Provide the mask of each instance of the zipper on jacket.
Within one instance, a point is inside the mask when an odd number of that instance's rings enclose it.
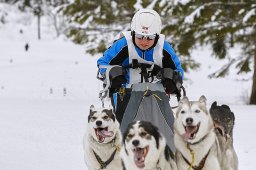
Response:
[[[145,51],[143,51],[142,54],[142,58],[145,59]]]

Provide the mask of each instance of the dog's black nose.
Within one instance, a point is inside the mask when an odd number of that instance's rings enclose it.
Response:
[[[138,146],[139,144],[139,140],[135,140],[133,142],[132,140],[132,144],[135,146]]]
[[[99,126],[103,125],[102,124],[102,121],[96,121],[96,125]]]
[[[193,118],[190,118],[190,117],[186,119],[186,123],[189,125],[191,125],[193,122]]]

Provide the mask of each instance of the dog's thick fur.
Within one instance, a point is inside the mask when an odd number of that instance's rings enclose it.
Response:
[[[179,103],[179,105],[176,111],[176,116],[174,124],[174,141],[176,148],[176,155],[177,165],[179,170],[187,170],[190,166],[192,170],[238,170],[238,161],[233,147],[233,143],[229,140],[227,140],[222,136],[215,130],[213,121],[211,116],[207,109],[206,104],[206,98],[202,95],[198,101],[189,101],[187,97],[184,97]]]
[[[90,113],[88,117],[88,125],[86,133],[84,137],[84,151],[85,161],[89,169],[90,170],[99,170],[103,169],[110,170],[118,170],[122,169],[120,154],[121,140],[121,133],[119,129],[119,124],[114,115],[112,109],[100,108],[96,109],[93,105],[90,108]]]
[[[128,127],[123,136],[123,143],[121,151],[121,156],[123,165],[125,170],[160,170],[158,169],[165,170],[178,170],[175,162],[173,153],[167,145],[164,137],[152,123],[145,121],[137,121],[129,124]]]

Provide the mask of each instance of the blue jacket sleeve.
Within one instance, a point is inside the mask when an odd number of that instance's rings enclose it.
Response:
[[[176,67],[176,71],[178,71],[181,75],[184,80],[184,71],[181,65],[181,63],[179,59],[171,45],[166,41],[164,43],[164,49],[169,53],[172,60]]]
[[[106,70],[106,68],[100,68],[102,66],[109,66],[111,61],[112,60],[113,60],[124,47],[127,46],[127,42],[125,38],[124,37],[120,39],[113,43],[113,45],[104,52],[103,56],[99,58],[97,62],[97,66],[99,67],[99,70],[102,75],[104,75]]]

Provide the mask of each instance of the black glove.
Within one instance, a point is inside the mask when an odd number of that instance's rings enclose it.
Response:
[[[167,69],[163,69],[163,71],[162,75],[163,75],[162,79],[162,83],[165,88],[167,94],[176,94],[177,96],[177,97],[181,95],[182,78],[182,77],[179,72],[172,70],[168,68]],[[166,72],[168,71],[169,73]]]
[[[115,91],[119,89],[121,87],[123,86],[121,85],[126,83],[125,72],[122,68],[121,66],[114,66],[116,67],[112,67],[109,72],[110,85],[110,89]]]
[[[112,89],[116,89],[117,90],[123,86],[121,85],[126,83],[126,79],[123,75],[119,75],[121,76],[118,76],[111,80],[111,83],[110,88]]]
[[[176,86],[176,84],[173,80],[169,79],[164,79],[163,81],[162,79],[162,83],[165,88],[166,93],[169,94],[175,94],[179,93],[179,91]]]

